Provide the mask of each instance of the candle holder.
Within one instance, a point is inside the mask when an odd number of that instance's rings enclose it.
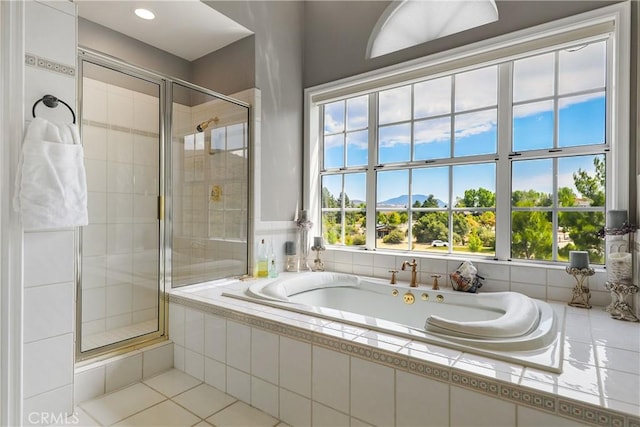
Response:
[[[568,266],[566,268],[566,272],[574,277],[577,283],[572,292],[572,300],[567,304],[574,307],[590,309],[592,307],[589,303],[591,295],[588,287],[584,285],[584,279],[595,274],[595,270],[589,267],[583,268],[579,268]]]
[[[626,298],[638,292],[638,286],[632,283],[618,282],[612,281],[614,282],[607,281],[605,284],[605,288],[610,291],[613,299],[612,303],[604,309],[615,319],[636,322],[640,321],[634,313],[630,305],[626,302]]]
[[[325,250],[325,247],[321,245],[314,245],[311,249],[316,252],[316,258],[315,256],[313,271],[325,271],[324,264],[322,260],[321,261],[320,253]]]
[[[307,213],[305,210],[301,210],[298,220],[295,221],[299,232],[300,250],[299,267],[299,271],[311,271],[311,268],[308,264],[308,258],[310,246],[309,245],[308,236],[309,232],[312,227],[313,223],[307,219]]]

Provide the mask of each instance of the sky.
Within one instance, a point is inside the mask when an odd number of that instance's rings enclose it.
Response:
[[[414,84],[413,104],[410,85],[383,91],[379,93],[378,132],[379,146],[378,163],[417,161],[497,153],[497,66],[491,66]],[[557,148],[605,143],[605,41],[590,44],[513,61],[513,132],[511,152],[554,148],[554,127],[557,120]],[[454,166],[450,176],[448,167],[437,167],[410,171],[379,171],[377,177],[377,199],[381,201],[409,193],[410,181],[412,194],[431,194],[448,204],[463,196],[466,189],[482,187],[496,192],[495,164]],[[367,95],[325,105],[325,139],[324,168],[344,167],[346,150],[346,166],[363,166],[367,164],[368,125],[368,99]],[[512,190],[535,190],[549,193],[553,191],[553,161],[549,159],[512,162]],[[576,156],[557,160],[558,187],[571,187],[579,195],[573,184],[572,174],[581,168],[593,174],[593,156]],[[350,199],[365,200],[365,173],[345,174],[345,190]],[[322,183],[336,196],[341,192],[341,177],[326,177]],[[413,135],[410,122],[413,118]],[[558,73],[555,80],[556,61]],[[450,190],[454,197],[450,202]]]

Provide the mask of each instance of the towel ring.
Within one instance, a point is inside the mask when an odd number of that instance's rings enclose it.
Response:
[[[73,119],[73,124],[77,123],[76,122],[76,116],[73,110],[67,103],[60,99],[52,95],[44,95],[43,97],[35,102],[32,108],[32,114],[35,119],[36,115],[35,110],[38,103],[43,102],[44,105],[50,108],[56,108],[58,105],[58,103],[62,103],[68,108],[72,115]]]

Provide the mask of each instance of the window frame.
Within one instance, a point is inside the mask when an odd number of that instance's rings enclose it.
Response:
[[[605,131],[605,146],[594,155],[606,152],[607,184],[606,209],[629,209],[629,88],[630,40],[630,4],[625,2],[505,35],[441,53],[311,88],[305,89],[305,186],[309,191],[305,192],[304,205],[309,207],[315,232],[320,233],[320,165],[323,124],[319,117],[322,104],[461,72],[494,64],[498,65],[498,80],[511,77],[512,67],[503,63],[519,58],[538,54],[580,41],[608,38],[607,45],[607,76],[606,109],[607,125]],[[511,203],[504,195],[511,195],[511,144],[498,144],[497,155],[488,155],[496,160],[496,260],[510,260]],[[512,140],[512,89],[498,91],[498,103],[510,107],[498,109],[498,140]],[[377,149],[375,143],[378,127],[376,122],[375,126],[369,125],[369,169],[377,165]],[[367,173],[367,201],[376,200],[375,173]],[[375,227],[367,227],[367,243],[364,249],[375,250]],[[548,149],[527,152],[527,158],[550,158]],[[375,224],[377,208],[367,208],[367,224]],[[585,151],[584,147],[564,147],[562,155]],[[369,98],[369,113],[377,110],[377,95]],[[430,166],[449,164],[451,159],[430,161]],[[430,255],[433,253],[412,251],[413,255]]]

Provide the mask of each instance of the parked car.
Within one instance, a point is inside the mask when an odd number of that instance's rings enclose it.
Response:
[[[448,246],[448,242],[447,242],[440,240],[433,240],[432,242],[432,246],[435,247],[444,247]]]

